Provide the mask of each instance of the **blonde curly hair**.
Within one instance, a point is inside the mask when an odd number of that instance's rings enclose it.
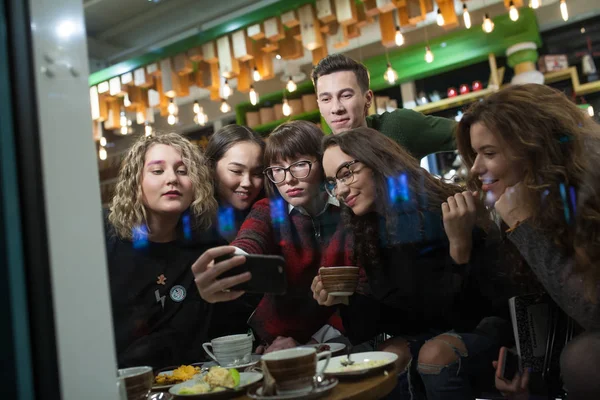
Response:
[[[109,221],[113,226],[117,235],[124,239],[132,239],[133,228],[143,225],[147,225],[147,213],[142,201],[142,173],[147,152],[153,145],[162,144],[171,146],[180,153],[190,179],[194,189],[193,200],[189,208],[192,219],[192,228],[203,229],[209,228],[217,210],[217,203],[214,197],[212,178],[204,157],[199,150],[186,138],[176,133],[162,133],[147,137],[142,136],[134,143],[123,160],[118,176],[115,193],[109,208]]]

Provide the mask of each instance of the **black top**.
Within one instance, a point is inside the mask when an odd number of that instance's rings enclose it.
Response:
[[[380,333],[407,336],[428,332],[454,329],[460,332],[471,332],[484,317],[497,314],[491,299],[480,290],[480,281],[486,275],[480,257],[473,257],[471,263],[464,265],[455,264],[449,254],[449,245],[443,229],[441,215],[426,212],[420,214],[422,228],[417,231],[405,217],[400,223],[405,236],[393,244],[387,243],[384,235],[380,234],[380,264],[378,268],[366,269],[368,280],[367,296],[356,294],[351,296],[349,306],[342,306],[341,311],[344,325],[351,341],[357,343],[367,340]],[[474,253],[484,251],[485,238],[482,231],[474,230]],[[417,238],[413,232],[420,232]]]
[[[245,333],[248,329],[246,322],[255,307],[245,303],[237,302],[208,304],[200,296],[195,286],[191,265],[208,248],[228,244],[212,230],[196,234],[187,240],[182,238],[168,243],[160,243],[124,240],[117,237],[107,221],[106,230],[107,256],[111,294],[113,319],[118,362],[119,367],[148,365],[156,369],[167,366],[193,363],[205,359],[201,345],[212,338],[229,334]]]

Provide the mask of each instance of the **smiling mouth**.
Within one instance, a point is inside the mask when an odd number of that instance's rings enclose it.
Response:
[[[250,193],[249,192],[245,192],[235,191],[234,194],[235,194],[239,197],[245,198],[249,198],[250,197]]]

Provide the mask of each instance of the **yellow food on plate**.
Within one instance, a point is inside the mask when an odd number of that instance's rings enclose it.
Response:
[[[178,394],[182,395],[197,394],[206,393],[210,393],[211,391],[211,387],[207,384],[203,382],[201,382],[189,387],[185,387],[180,390],[179,390]]]
[[[228,369],[216,366],[210,368],[208,372],[204,377],[204,381],[212,387],[221,387],[234,388],[237,386],[233,376]]]
[[[183,365],[178,368],[174,370],[169,374],[165,373],[161,373],[156,376],[155,380],[155,384],[160,385],[169,385],[183,382],[191,379],[200,372],[200,367],[196,367],[188,365]]]

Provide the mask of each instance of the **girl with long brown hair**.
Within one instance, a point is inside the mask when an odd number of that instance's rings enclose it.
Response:
[[[587,330],[600,330],[599,284],[600,280],[600,137],[600,127],[562,93],[542,85],[528,84],[507,88],[472,106],[464,116],[457,129],[457,144],[463,159],[470,172],[467,184],[469,189],[485,192],[486,201],[505,226],[507,238],[523,261],[515,272],[517,276],[532,271],[544,288],[562,310]],[[591,376],[596,369],[587,363],[580,363],[579,368],[570,355],[572,347],[568,347],[563,354],[563,375],[570,391],[569,398],[592,398],[577,394],[589,389],[598,397],[600,390],[596,379]],[[576,344],[598,349],[598,336],[585,336],[578,339]],[[508,392],[517,390],[517,384],[500,381],[497,385]],[[596,353],[596,366],[600,355]]]
[[[394,141],[369,128],[358,128],[325,139],[323,143],[327,191],[342,203],[346,223],[355,237],[355,251],[358,264],[366,270],[371,297],[355,295],[342,301],[349,306],[341,308],[344,325],[352,339],[360,341],[384,332],[395,337],[382,345],[380,349],[396,351],[407,365],[411,358],[423,381],[429,399],[456,399],[473,398],[474,392],[469,380],[492,375],[490,363],[501,343],[493,336],[474,329],[492,312],[492,305],[478,290],[477,278],[479,273],[470,263],[472,247],[479,249],[481,236],[473,233],[477,212],[474,193],[462,192],[460,187],[439,180],[420,167],[418,161]],[[332,299],[316,276],[313,282],[314,297],[322,304],[340,303],[343,299]]]

